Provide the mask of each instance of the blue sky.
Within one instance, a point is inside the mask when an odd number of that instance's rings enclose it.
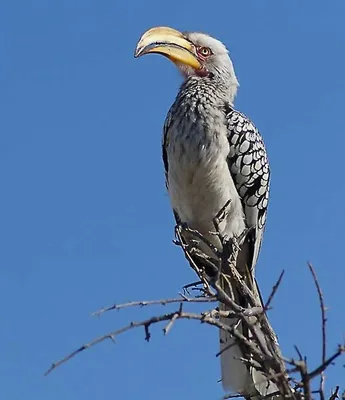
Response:
[[[1,187],[0,228],[0,398],[10,400],[31,399],[130,399],[181,398],[216,399],[220,397],[218,348],[217,331],[194,323],[181,322],[164,338],[158,325],[152,329],[152,341],[147,345],[142,331],[135,331],[118,338],[117,344],[104,343],[75,358],[46,378],[42,375],[52,361],[97,336],[127,323],[159,312],[158,308],[109,314],[100,319],[88,317],[90,312],[114,302],[175,296],[182,286],[194,278],[179,250],[172,244],[173,222],[165,189],[160,151],[161,131],[166,113],[174,98],[180,83],[180,76],[172,64],[162,57],[150,56],[135,61],[133,53],[138,38],[148,27],[167,25],[183,30],[206,31],[222,40],[229,48],[241,84],[236,106],[256,123],[264,137],[269,153],[272,171],[272,191],[267,228],[258,268],[259,283],[266,296],[282,269],[287,270],[270,315],[285,355],[294,355],[293,345],[297,344],[313,366],[317,365],[320,355],[319,311],[316,294],[305,262],[310,259],[316,268],[329,310],[329,354],[342,341],[344,332],[344,291],[345,273],[343,256],[345,215],[342,204],[345,191],[343,179],[345,138],[344,99],[345,86],[344,25],[345,5],[343,0],[278,2],[274,0],[213,2],[177,0],[168,4],[159,1],[17,0],[0,3],[0,183]],[[344,383],[343,361],[328,371],[327,388]]]

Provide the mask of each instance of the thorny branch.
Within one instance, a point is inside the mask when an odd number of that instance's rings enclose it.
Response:
[[[222,251],[210,242],[197,231],[190,229],[184,225],[177,225],[175,229],[175,244],[181,247],[188,262],[200,281],[185,286],[185,288],[194,287],[201,294],[193,297],[182,293],[176,298],[148,301],[138,301],[111,305],[91,314],[99,316],[106,312],[132,307],[144,307],[156,305],[165,306],[177,303],[178,309],[137,322],[131,322],[126,326],[103,335],[80,347],[73,352],[51,365],[46,375],[78,354],[108,339],[113,341],[124,332],[140,327],[144,329],[145,340],[149,341],[151,337],[151,326],[160,323],[166,323],[163,329],[164,336],[168,334],[176,321],[184,319],[195,320],[228,332],[244,350],[240,360],[251,368],[255,368],[263,374],[263,383],[270,381],[274,383],[277,390],[265,395],[261,393],[237,393],[225,395],[223,399],[235,398],[244,396],[247,400],[253,398],[262,400],[270,398],[280,399],[289,398],[299,400],[313,400],[313,394],[318,394],[321,400],[325,400],[324,385],[324,372],[345,350],[345,346],[339,345],[337,351],[327,359],[326,346],[326,310],[322,293],[314,268],[308,263],[318,294],[321,312],[322,358],[319,366],[309,371],[306,359],[297,348],[298,360],[282,358],[276,336],[269,322],[266,314],[282,281],[284,270],[280,275],[265,304],[258,301],[258,297],[254,292],[256,283],[245,272],[237,270],[236,263],[239,252],[248,232],[248,230],[239,237],[230,239],[222,235],[220,226],[228,211],[229,202],[220,211],[214,219],[215,232],[211,233],[220,240]],[[211,303],[217,301],[221,307],[198,313],[183,310],[185,306],[198,303]],[[245,308],[236,302],[233,293],[234,286],[250,306]],[[319,390],[312,390],[312,382],[316,377],[320,377]],[[328,400],[334,400],[338,398],[339,387],[337,386]],[[237,322],[230,324],[225,322],[227,318],[231,318]],[[244,330],[250,332],[250,336],[243,334]],[[227,350],[225,346],[218,355]],[[288,369],[287,365],[293,367]]]
[[[109,311],[132,307],[138,307],[136,306],[143,307],[153,305],[165,305],[175,303],[191,302],[194,303],[202,303],[215,302],[217,297],[212,296],[208,297],[190,298],[181,293],[179,298],[169,299],[156,300],[152,301],[137,301],[120,304],[114,304],[110,306],[101,309],[97,311],[92,313],[91,316],[99,316],[104,313]]]
[[[65,357],[52,364],[50,368],[46,371],[45,375],[47,375],[57,367],[65,363],[80,353],[108,339],[112,340],[114,342],[119,335],[134,328],[144,327],[145,335],[145,340],[149,341],[151,337],[151,334],[149,329],[151,325],[166,321],[168,321],[168,325],[163,329],[164,334],[168,334],[169,331],[174,321],[178,319],[186,319],[195,320],[215,326],[220,329],[224,329],[232,333],[232,328],[221,323],[216,317],[218,318],[217,311],[213,310],[215,314],[212,314],[215,316],[209,316],[213,313],[201,313],[201,314],[186,312],[182,311],[182,301],[178,310],[173,312],[167,313],[159,316],[155,316],[145,320],[137,322],[132,322],[125,326],[117,330],[108,333],[99,337],[88,343],[83,345]],[[228,313],[222,315],[228,316],[230,314]]]
[[[318,295],[321,313],[321,323],[322,345],[322,364],[326,364],[326,321],[327,323],[326,314],[326,309],[324,303],[323,295],[317,278],[316,273],[311,263],[309,261],[308,266],[313,278]],[[320,383],[319,388],[320,400],[324,400],[324,383],[325,377],[324,372],[321,372],[320,377]]]

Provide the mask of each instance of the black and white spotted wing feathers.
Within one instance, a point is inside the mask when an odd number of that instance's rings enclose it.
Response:
[[[255,268],[262,240],[266,218],[269,193],[270,170],[265,147],[261,136],[258,130],[246,116],[230,107],[227,113],[226,117],[228,125],[230,152],[228,158],[229,169],[242,202],[247,227],[252,229],[249,235],[251,253],[248,262],[248,267],[251,269]]]

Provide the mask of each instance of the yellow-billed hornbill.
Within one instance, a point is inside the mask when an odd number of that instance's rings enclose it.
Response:
[[[222,208],[230,199],[227,216],[220,225],[221,232],[231,238],[240,236],[246,229],[250,228],[237,260],[237,267],[260,303],[260,296],[254,276],[256,264],[262,240],[265,223],[269,192],[270,171],[264,143],[257,129],[247,117],[234,109],[233,104],[239,84],[227,49],[220,41],[206,34],[194,32],[182,33],[169,27],[157,27],[146,31],[139,41],[135,53],[136,58],[151,53],[161,54],[173,61],[182,73],[184,81],[170,110],[165,121],[163,137],[163,157],[165,168],[167,186],[173,210],[177,220],[196,230],[221,250],[221,244],[218,237],[210,232],[214,231],[213,219]],[[225,389],[232,389],[249,398],[253,394],[266,395],[277,390],[275,384],[266,380],[261,372],[240,360],[249,357],[227,332],[221,331],[221,348],[228,348],[221,356],[222,382]],[[244,307],[248,306],[248,301],[237,294],[234,299]],[[228,324],[235,322],[230,319],[223,319]],[[231,287],[225,287],[226,292],[232,292]]]

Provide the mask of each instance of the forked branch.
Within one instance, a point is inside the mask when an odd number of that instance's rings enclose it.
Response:
[[[176,239],[175,243],[181,247],[185,256],[198,278],[197,282],[185,286],[186,290],[191,288],[199,290],[197,296],[186,295],[182,293],[176,298],[148,301],[136,301],[120,304],[114,304],[94,312],[92,316],[99,316],[109,311],[135,307],[163,306],[178,305],[177,309],[136,322],[134,321],[125,326],[101,336],[82,346],[58,361],[53,363],[46,373],[46,375],[75,356],[108,339],[114,341],[120,335],[130,330],[143,328],[145,341],[150,341],[152,325],[165,323],[162,329],[166,336],[176,322],[183,319],[194,320],[227,331],[244,350],[244,355],[240,360],[246,365],[263,373],[266,381],[274,382],[278,390],[265,396],[258,393],[241,393],[227,394],[224,399],[235,398],[245,396],[247,400],[253,398],[263,400],[269,398],[281,399],[312,400],[314,395],[318,394],[321,400],[326,398],[324,390],[324,372],[345,350],[344,345],[339,345],[337,351],[327,359],[326,344],[326,310],[321,288],[312,265],[308,263],[318,294],[321,313],[321,328],[322,344],[320,365],[309,371],[306,359],[296,347],[299,359],[283,358],[274,332],[265,313],[269,310],[283,278],[284,270],[280,275],[265,304],[261,304],[245,276],[242,276],[236,265],[238,255],[242,244],[246,239],[247,231],[238,238],[228,238],[222,234],[220,228],[222,221],[227,215],[228,202],[218,214],[214,221],[215,230],[213,234],[219,239],[222,251],[198,232],[184,225],[177,225],[175,229]],[[184,309],[197,304],[215,302],[225,306],[220,309],[216,307],[197,313]],[[238,304],[235,299],[225,287],[230,288],[234,287],[248,301],[249,307]],[[320,383],[318,390],[313,390],[313,380],[320,376]],[[339,387],[337,386],[328,400],[334,400],[338,397]],[[231,318],[236,321],[230,325],[222,322],[226,318]],[[251,332],[247,336],[244,331]]]

